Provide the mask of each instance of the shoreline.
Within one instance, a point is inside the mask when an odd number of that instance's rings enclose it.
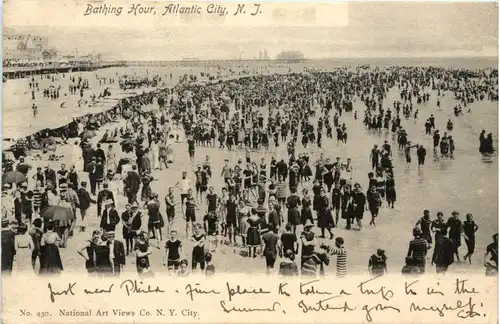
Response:
[[[160,93],[168,89],[171,89],[179,85],[179,82],[175,82],[174,84],[164,85],[160,87],[152,88],[147,87],[141,88],[131,89],[129,93],[125,92],[94,102],[90,108],[94,108],[94,111],[81,114],[72,114],[74,115],[68,117],[74,120],[75,119],[88,118],[105,114],[115,109],[120,106],[123,100],[127,100],[145,95],[147,96],[156,93]],[[280,75],[294,73],[297,71],[270,71],[248,72],[244,74],[232,75],[231,74],[224,76],[219,75],[219,78],[212,80],[198,80],[192,84],[196,84],[207,85],[220,82],[224,82],[232,80],[258,76],[266,76],[275,74]],[[67,123],[51,128],[45,128],[37,130],[29,135],[11,138],[12,144],[5,149],[5,146],[8,142],[3,141],[2,151],[8,151],[15,145],[13,141],[24,140],[28,140],[33,136],[35,136],[45,132],[56,132],[61,129],[67,127],[73,122],[68,120]],[[316,73],[328,73],[328,71],[321,70]],[[99,111],[95,111],[95,108],[100,108]],[[3,137],[3,140],[10,138]],[[335,70],[335,66],[330,69]],[[264,59],[259,61],[266,62]],[[138,93],[142,90],[142,93]],[[104,123],[101,127],[105,125]]]
[[[115,110],[121,106],[123,102],[135,98],[157,94],[173,88],[179,85],[179,82],[174,83],[176,84],[154,88],[148,87],[144,87],[132,89],[129,89],[129,93],[125,92],[118,95],[114,95],[110,98],[104,98],[98,101],[94,102],[92,107],[101,107],[103,110],[90,112],[76,116],[69,116],[72,120],[62,125],[52,128],[43,128],[28,135],[17,138],[10,138],[2,137],[2,152],[11,151],[15,147],[15,143],[19,141],[24,141],[29,143],[32,137],[46,133],[54,133],[66,128],[76,120],[94,117],[98,117],[103,114],[106,114],[113,110]],[[254,74],[245,74],[247,75],[229,76],[214,80],[199,80],[193,84],[204,84],[206,85],[223,81],[254,76]],[[12,141],[8,147],[5,147],[7,139],[11,139]],[[99,126],[98,130],[102,129],[105,125],[111,122],[107,122]],[[119,118],[123,119],[122,111]],[[72,138],[77,138],[75,137],[69,137],[68,140]],[[114,102],[109,102],[110,99]]]
[[[93,116],[98,116],[102,114],[105,114],[119,107],[123,101],[142,96],[150,95],[158,91],[162,91],[168,88],[159,88],[155,89],[149,88],[139,88],[133,90],[144,90],[144,92],[140,94],[135,93],[123,94],[118,97],[114,96],[114,98],[105,98],[101,100],[94,103],[93,107],[102,108],[102,110],[98,111],[88,112],[84,114],[77,116],[69,116],[72,120],[62,125],[52,128],[44,128],[34,132],[31,134],[26,136],[22,136],[16,139],[12,139],[16,142],[21,140],[28,141],[33,137],[45,132],[49,133],[52,132],[56,132],[61,129],[68,127],[76,119],[89,118]],[[2,152],[10,150],[15,144],[13,143],[10,147],[6,148],[4,146],[4,140],[8,138],[3,137],[2,146]],[[110,99],[114,102],[109,102]]]

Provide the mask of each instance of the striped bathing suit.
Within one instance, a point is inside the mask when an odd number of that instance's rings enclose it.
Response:
[[[347,275],[347,250],[343,247],[340,248],[336,247],[329,252],[333,255],[337,255],[336,271],[336,275],[340,277],[343,277]]]

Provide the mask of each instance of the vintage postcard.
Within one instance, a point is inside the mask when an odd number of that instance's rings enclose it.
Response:
[[[3,4],[2,71],[2,323],[498,323],[498,6],[496,2],[237,2],[5,0]]]

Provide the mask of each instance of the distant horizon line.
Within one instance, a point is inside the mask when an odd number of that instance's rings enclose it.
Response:
[[[499,56],[486,55],[462,56],[456,55],[458,56],[395,56],[391,57],[387,56],[378,56],[356,57],[338,57],[316,58],[280,59],[259,59],[257,58],[253,59],[247,58],[249,59],[214,59],[216,58],[208,59],[198,59],[194,60],[191,58],[186,59],[164,60],[157,59],[145,60],[121,59],[104,59],[104,61],[129,62],[153,62],[192,63],[212,61],[222,62],[235,61],[245,62],[246,61],[275,62],[298,61],[313,61],[324,60],[345,59],[349,60],[362,59],[440,59],[445,58],[472,59],[476,58],[481,59],[494,59],[498,60]]]

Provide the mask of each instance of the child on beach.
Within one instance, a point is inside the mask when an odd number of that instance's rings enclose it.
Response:
[[[207,277],[212,276],[215,274],[215,267],[212,263],[212,254],[208,252],[205,255],[205,261],[206,265],[205,274]]]

